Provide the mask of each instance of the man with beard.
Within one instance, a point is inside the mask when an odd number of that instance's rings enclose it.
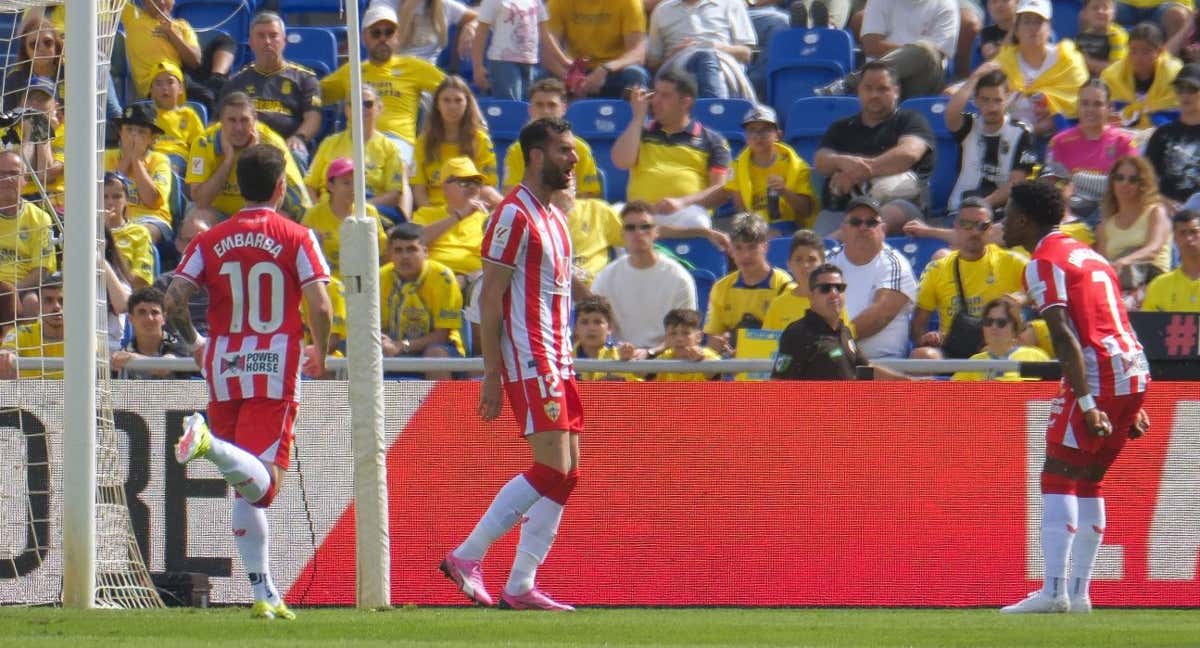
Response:
[[[395,55],[393,40],[399,20],[393,7],[374,3],[362,16],[362,41],[369,57],[362,65],[361,82],[371,84],[378,92],[383,104],[383,113],[379,116],[378,127],[380,131],[393,135],[402,140],[402,154],[408,169],[412,166],[418,112],[422,92],[433,93],[445,77],[444,72],[425,60],[410,56]],[[321,80],[321,87],[325,101],[331,103],[346,100],[350,92],[350,74],[348,62]]]
[[[237,160],[242,151],[258,143],[271,146],[285,153],[285,194],[279,211],[298,221],[311,204],[302,174],[282,137],[258,121],[252,100],[244,92],[232,92],[222,98],[219,109],[219,123],[211,127],[192,144],[187,173],[185,180],[191,199],[200,208],[212,208],[226,217],[240,211],[246,205],[240,191],[236,171]]]
[[[507,393],[521,436],[528,441],[533,457],[532,467],[511,479],[499,492],[468,538],[444,558],[439,568],[475,603],[489,607],[493,601],[483,582],[481,561],[490,546],[524,518],[510,578],[500,597],[500,608],[572,611],[573,607],[554,601],[534,585],[537,567],[545,560],[557,533],[564,507],[579,478],[579,435],[583,427],[583,415],[572,364],[570,326],[573,288],[579,285],[572,272],[573,253],[566,216],[550,202],[553,193],[570,186],[578,156],[569,123],[556,117],[535,120],[523,128],[519,139],[526,169],[523,182],[501,202],[488,220],[482,247],[483,273],[480,301],[480,336],[485,368],[478,413],[485,422],[498,418]]]

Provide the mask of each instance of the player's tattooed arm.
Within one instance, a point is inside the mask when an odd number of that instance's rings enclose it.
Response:
[[[168,323],[184,342],[191,348],[195,347],[199,336],[192,322],[188,306],[191,298],[196,288],[193,283],[174,276],[165,296],[165,305]]]

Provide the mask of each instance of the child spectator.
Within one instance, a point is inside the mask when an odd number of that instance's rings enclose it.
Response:
[[[751,213],[742,213],[734,218],[731,236],[734,261],[737,269],[718,281],[712,288],[704,331],[708,336],[708,345],[720,353],[730,352],[736,337],[736,330],[740,328],[761,328],[765,314],[771,302],[786,289],[792,279],[786,271],[771,267],[766,258],[768,227],[763,218]]]
[[[1076,45],[1085,58],[1090,75],[1096,76],[1112,63],[1124,59],[1128,50],[1129,35],[1123,27],[1114,21],[1115,12],[1114,0],[1085,0],[1082,10],[1079,15],[1079,31],[1075,38]]]
[[[1127,128],[1146,129],[1168,120],[1161,112],[1177,110],[1179,105],[1172,83],[1182,66],[1181,62],[1166,51],[1162,31],[1155,23],[1139,23],[1129,33],[1128,55],[1105,69],[1100,77],[1110,90],[1113,108],[1120,111],[1120,120]]]
[[[615,327],[615,318],[611,304],[605,297],[594,295],[581,301],[576,308],[575,334],[577,341],[574,348],[574,356],[578,359],[621,360],[630,361],[634,354],[634,346],[629,343],[614,345],[611,338]],[[641,379],[631,374],[623,374],[604,372],[581,372],[578,376],[580,380],[616,380],[637,381]]]
[[[666,333],[664,350],[656,359],[668,359],[696,361],[720,360],[721,356],[710,348],[701,345],[702,331],[700,325],[700,313],[692,309],[675,309],[668,312],[663,321]],[[665,372],[654,376],[653,381],[690,382],[720,379],[720,374],[699,372],[683,373]]]
[[[483,0],[479,7],[479,22],[472,48],[472,60],[475,85],[482,91],[501,99],[526,100],[534,80],[535,69],[539,61],[539,47],[543,49],[552,67],[563,68],[567,66],[565,57],[558,48],[548,29],[549,18],[545,5],[539,0]]]
[[[163,61],[156,68],[156,72],[150,86],[150,95],[155,107],[155,115],[154,124],[162,131],[153,144],[152,150],[167,156],[174,173],[182,178],[186,173],[186,162],[192,143],[203,134],[206,126],[199,116],[184,100],[184,77],[179,67],[168,61]]]
[[[155,267],[150,234],[144,225],[127,220],[128,188],[125,177],[113,172],[106,172],[103,181],[103,204],[106,226],[109,230],[115,246],[129,267],[133,288],[138,289],[150,286],[155,280]]]
[[[1006,42],[1015,25],[1017,0],[987,0],[987,11],[992,22],[981,30],[979,38],[979,52],[982,62],[992,61],[998,53],[1000,49]]]
[[[439,84],[433,95],[434,108],[430,113],[423,133],[418,137],[414,153],[415,171],[411,181],[414,207],[445,204],[445,198],[442,192],[440,170],[445,160],[459,156],[469,157],[486,178],[480,198],[491,208],[503,198],[498,191],[497,162],[492,142],[475,98],[470,88],[460,76],[449,76]]]
[[[125,109],[124,117],[114,120],[119,132],[119,148],[107,151],[104,158],[105,170],[118,173],[130,180],[129,189],[128,218],[134,222],[144,225],[155,244],[163,240],[170,242],[173,238],[172,217],[169,198],[174,180],[170,162],[166,156],[151,149],[156,138],[163,130],[156,125],[152,108],[145,104],[134,104]]]
[[[825,262],[825,251],[823,242],[812,230],[799,230],[793,234],[789,248],[788,269],[795,281],[789,285],[789,289],[773,299],[767,309],[762,325],[762,329],[782,331],[792,322],[801,319],[810,306],[810,294],[808,278],[812,271]]]
[[[18,325],[7,333],[0,347],[0,379],[13,379],[18,377],[18,358],[60,358],[64,356],[63,286],[61,273],[47,273],[43,275],[38,294],[38,308],[35,321]],[[46,370],[38,363],[31,362],[19,368],[19,377],[27,378],[62,379],[62,370]]]
[[[340,276],[340,227],[344,220],[354,212],[353,162],[348,158],[336,158],[328,165],[326,173],[326,191],[321,200],[306,211],[301,223],[313,230],[328,261],[332,276]],[[387,238],[378,211],[369,202],[365,207],[366,216],[377,222],[378,253],[380,257],[385,255],[387,247]],[[369,253],[365,250],[356,250],[351,253]]]

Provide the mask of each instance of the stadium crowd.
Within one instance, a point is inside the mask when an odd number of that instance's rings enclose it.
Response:
[[[402,357],[473,356],[481,240],[489,212],[522,177],[525,161],[515,134],[527,120],[556,115],[572,121],[579,160],[572,185],[553,201],[568,214],[577,270],[593,293],[577,303],[577,357],[616,359],[765,357],[760,341],[803,319],[814,297],[835,304],[864,357],[1047,359],[1054,354],[1044,325],[1027,315],[1021,280],[1029,250],[1003,248],[1004,209],[1013,184],[1029,180],[1056,186],[1070,206],[1060,229],[1107,257],[1119,274],[1124,301],[1132,309],[1200,313],[1200,20],[1190,0],[486,0],[373,0],[362,2],[362,106],[351,106],[345,20],[339,13],[300,13],[286,0],[131,0],[124,10],[109,92],[103,199],[110,352],[115,373],[131,379],[172,375],[124,370],[129,358],[186,355],[163,317],[163,290],[189,240],[242,207],[235,170],[239,150],[262,142],[286,152],[288,189],[281,211],[313,230],[333,269],[334,338],[345,349],[345,301],[336,274],[345,253],[379,255],[384,355]],[[11,61],[3,80],[3,143],[0,167],[0,378],[43,375],[18,368],[14,358],[62,355],[61,225],[64,205],[63,22],[60,11],[29,10],[11,25]],[[378,250],[343,250],[338,226],[354,209],[349,123],[360,118],[365,136],[366,215],[378,221]],[[193,320],[203,334],[205,294],[193,294]],[[649,378],[708,381],[722,376],[696,372]],[[1014,375],[957,374],[955,379],[1020,379]],[[604,374],[584,379],[641,380],[637,376]],[[816,268],[838,281],[810,282]]]

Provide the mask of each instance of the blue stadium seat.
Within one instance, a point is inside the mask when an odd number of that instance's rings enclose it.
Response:
[[[779,268],[786,269],[791,241],[791,237],[780,237],[768,240],[767,255],[767,259],[771,266]]]
[[[1083,4],[1082,0],[1052,0],[1052,9],[1051,28],[1057,39],[1072,38],[1079,32],[1079,16]]]
[[[313,69],[319,78],[324,77],[338,67],[338,47],[336,39],[333,33],[323,28],[309,27],[296,27],[287,29],[286,40],[286,55],[288,59]]]
[[[486,121],[498,162],[502,167],[504,156],[510,145],[518,139],[520,131],[529,118],[527,102],[516,100],[494,99],[486,97],[479,97],[477,101]]]
[[[244,42],[248,37],[250,20],[257,7],[256,0],[176,0],[174,13],[175,17],[185,19],[198,32],[216,28],[231,34],[236,42]]]
[[[701,316],[702,321],[706,318],[710,293],[718,278],[713,272],[698,268],[690,269],[696,288],[697,302],[697,309]]]
[[[908,99],[901,103],[900,107],[918,112],[924,116],[929,123],[935,136],[935,166],[931,181],[931,211],[936,214],[944,213],[950,193],[956,183],[959,169],[960,146],[946,125],[944,115],[948,97],[917,97]]]
[[[187,101],[186,105],[192,108],[200,118],[205,125],[208,125],[208,114],[206,106],[204,104],[194,101]]]
[[[330,23],[345,22],[347,18],[343,11],[343,0],[278,0],[278,11],[288,25],[294,24],[315,25]],[[293,28],[288,26],[289,34]]]
[[[851,35],[843,30],[822,28],[818,29],[793,29],[775,33],[768,45],[768,78],[767,93],[768,101],[781,112],[786,112],[794,100],[813,95],[813,89],[842,77],[854,69],[853,41]]]
[[[754,105],[751,101],[744,99],[729,99],[701,98],[696,100],[692,113],[694,118],[698,119],[702,124],[722,134],[728,141],[734,156],[738,154],[746,143],[741,120]]]
[[[778,221],[769,223],[770,237],[781,237],[789,239],[799,228],[795,221]]]
[[[934,253],[941,249],[946,248],[947,244],[942,240],[934,238],[916,238],[904,236],[887,237],[886,243],[909,260],[918,283],[922,272],[931,259]]]
[[[566,118],[572,125],[573,132],[587,141],[591,148],[598,168],[602,170],[606,177],[605,199],[611,202],[620,202],[625,200],[629,171],[616,168],[611,159],[611,147],[632,118],[632,110],[628,103],[620,100],[598,99],[576,100],[568,107]]]
[[[696,268],[706,270],[718,277],[723,277],[728,271],[728,261],[725,253],[708,239],[696,237],[697,238],[663,239],[659,243],[666,246],[677,256],[687,261]]]

